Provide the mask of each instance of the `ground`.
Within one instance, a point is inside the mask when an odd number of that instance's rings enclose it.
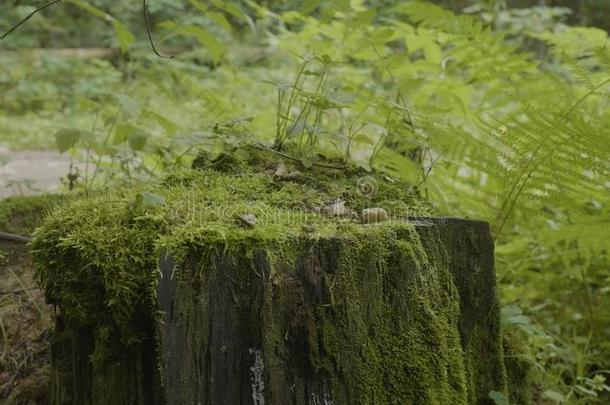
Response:
[[[49,192],[57,192],[61,187],[61,183],[60,179],[68,174],[70,163],[70,157],[51,151],[16,151],[0,148],[0,195],[0,199],[8,197],[12,195],[30,195],[34,193]],[[2,166],[1,164],[5,159],[7,163]]]
[[[0,240],[0,327],[2,342],[0,357],[0,404],[28,404],[41,403],[46,396],[50,371],[50,343],[53,314],[52,308],[45,303],[43,295],[33,278],[31,259],[25,244],[12,243]],[[23,235],[28,235],[39,225],[45,212],[56,201],[56,196],[42,196],[38,197],[14,197],[0,201],[0,230]]]

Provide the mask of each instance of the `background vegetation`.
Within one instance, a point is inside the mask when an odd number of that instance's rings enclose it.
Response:
[[[521,338],[529,349],[519,354],[533,365],[539,381],[538,403],[608,403],[610,388],[606,382],[610,369],[610,96],[609,3],[601,0],[471,1],[448,0],[433,2],[379,0],[230,2],[221,0],[151,1],[149,7],[155,43],[161,54],[176,58],[160,58],[150,50],[140,2],[64,0],[35,17],[0,43],[0,142],[12,148],[55,148],[87,163],[86,169],[74,173],[73,188],[83,189],[152,180],[180,165],[188,165],[201,146],[215,153],[243,142],[299,143],[304,150],[303,163],[312,163],[320,152],[409,181],[412,187],[405,191],[423,196],[449,215],[484,219],[491,222],[496,240],[496,262],[502,297],[504,332]],[[43,2],[8,1],[0,5],[0,27],[7,29]]]

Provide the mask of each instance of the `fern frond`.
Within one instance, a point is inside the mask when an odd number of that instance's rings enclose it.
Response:
[[[457,16],[452,12],[430,3],[417,1],[410,1],[408,2],[403,2],[394,7],[393,10],[408,17],[421,27],[436,29],[440,29],[448,33],[471,37],[479,37],[490,34],[490,30],[484,27],[480,20],[471,16],[463,15]]]

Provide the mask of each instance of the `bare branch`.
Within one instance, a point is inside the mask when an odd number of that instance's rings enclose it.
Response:
[[[51,6],[60,2],[62,0],[52,0],[48,2],[37,8],[16,24],[3,34],[0,36],[0,40],[3,40],[9,35],[30,19],[35,15],[41,11]]]
[[[176,56],[173,55],[164,55],[159,52],[156,47],[152,38],[150,17],[147,6],[147,0],[142,0],[142,6],[147,35],[152,49],[155,54],[156,55],[161,58],[172,59]]]

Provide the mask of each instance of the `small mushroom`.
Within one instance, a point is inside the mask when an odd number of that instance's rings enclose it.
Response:
[[[238,214],[235,219],[236,219],[236,223],[240,226],[244,228],[254,228],[257,222],[257,220],[255,216],[251,214]]]
[[[386,221],[389,219],[388,213],[385,209],[381,208],[369,208],[367,209],[363,209],[361,215],[361,219],[363,223],[374,223]]]
[[[279,180],[288,181],[292,181],[299,180],[302,176],[301,172],[297,171],[289,171],[283,162],[278,165],[273,173],[273,177]]]
[[[343,216],[348,214],[349,210],[345,206],[345,201],[341,200],[342,199],[338,199],[333,202],[327,205],[322,208],[322,213],[328,216]]]

